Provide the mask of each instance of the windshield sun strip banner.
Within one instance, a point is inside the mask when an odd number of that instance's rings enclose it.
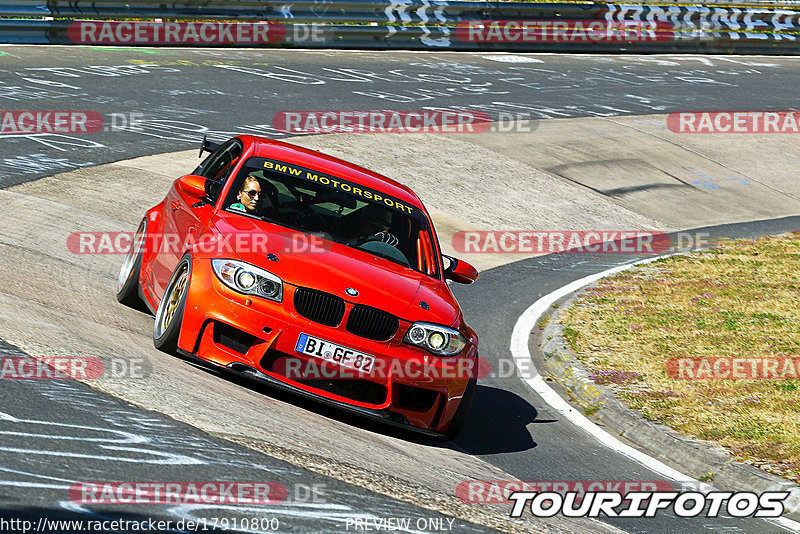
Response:
[[[315,170],[273,159],[255,157],[249,159],[246,165],[249,168],[258,168],[272,171],[298,178],[324,186],[369,202],[377,203],[418,219],[425,221],[420,209],[385,193],[370,188],[338,177]]]

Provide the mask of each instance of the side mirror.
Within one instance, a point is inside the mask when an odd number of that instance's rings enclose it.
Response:
[[[475,281],[478,277],[478,271],[470,264],[465,261],[457,259],[451,256],[443,255],[450,263],[444,272],[445,278],[449,279],[455,282],[463,284],[469,284]]]
[[[206,178],[198,175],[186,175],[178,178],[178,188],[185,194],[193,198],[200,199],[204,198],[206,194]]]

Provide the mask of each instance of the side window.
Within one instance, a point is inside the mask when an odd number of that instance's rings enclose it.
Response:
[[[237,140],[232,140],[222,146],[205,160],[196,171],[199,175],[208,179],[206,186],[206,196],[213,202],[215,202],[224,183],[230,174],[243,149],[241,143]]]

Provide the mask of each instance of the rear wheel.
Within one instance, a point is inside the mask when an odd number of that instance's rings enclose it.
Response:
[[[464,393],[454,416],[448,428],[445,432],[444,437],[447,441],[451,441],[457,438],[466,422],[470,408],[474,398],[477,383],[477,379],[471,378],[468,383]]]
[[[161,351],[172,353],[176,352],[190,279],[191,265],[191,258],[187,254],[181,260],[174,271],[167,285],[156,313],[153,334],[154,346]]]
[[[146,220],[142,220],[135,234],[130,248],[120,269],[117,282],[117,292],[116,297],[119,302],[127,306],[139,309],[144,308],[144,304],[139,296],[139,282],[140,274],[146,230]]]

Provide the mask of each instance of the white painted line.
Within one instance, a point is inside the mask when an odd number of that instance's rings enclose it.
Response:
[[[123,447],[102,446],[101,444],[100,448],[114,451],[131,452],[136,452],[154,456],[160,459],[138,458],[131,458],[118,456],[111,456],[77,453],[64,451],[33,449],[28,449],[16,447],[0,447],[0,451],[28,455],[41,455],[55,457],[65,457],[116,462],[137,463],[157,465],[202,465],[206,463],[205,461],[180,454],[146,449]]]
[[[72,487],[70,485],[60,484],[55,484],[39,483],[19,481],[6,481],[0,480],[0,486],[7,486],[21,488],[55,489],[64,490],[68,490]]]
[[[605,277],[621,272],[637,265],[646,264],[675,254],[671,254],[643,260],[623,265],[579,279],[542,297],[524,311],[516,323],[512,332],[510,346],[513,359],[525,382],[551,407],[564,416],[568,421],[585,431],[606,447],[642,465],[656,474],[675,481],[696,483],[699,487],[703,487],[702,483],[650,456],[622,442],[596,425],[557,394],[553,389],[549,387],[533,365],[528,343],[530,335],[538,320],[550,306],[562,298],[584,287]],[[800,523],[786,518],[764,519],[794,532],[800,532]],[[708,487],[709,491],[715,488]]]
[[[146,444],[152,441],[150,438],[136,434],[119,430],[107,428],[89,426],[77,425],[40,420],[19,419],[4,412],[0,412],[0,421],[7,421],[21,424],[34,425],[51,426],[90,431],[95,431],[98,433],[114,434],[122,437],[119,439],[92,437],[68,436],[55,433],[49,434],[31,433],[11,431],[0,431],[0,435],[6,435],[31,438],[82,441],[90,441],[105,444]]]
[[[502,54],[492,54],[490,55],[482,55],[481,58],[493,61],[505,63],[544,63],[543,59],[533,58],[526,55]]]

